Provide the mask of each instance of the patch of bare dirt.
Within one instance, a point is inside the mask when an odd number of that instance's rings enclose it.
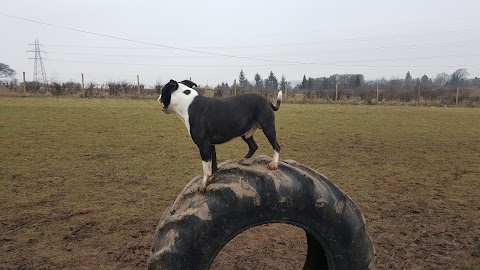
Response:
[[[228,243],[219,253],[216,257],[210,269],[218,270],[225,269],[243,270],[256,269],[278,269],[287,270],[302,269],[306,258],[307,248],[305,233],[302,229],[292,225],[282,224],[267,224],[252,228],[238,235]]]

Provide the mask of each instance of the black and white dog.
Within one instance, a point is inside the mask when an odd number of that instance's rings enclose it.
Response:
[[[275,119],[274,112],[279,109],[282,98],[282,91],[278,93],[276,106],[272,104],[265,98],[257,94],[242,94],[222,99],[210,98],[199,95],[197,91],[191,88],[198,85],[188,80],[178,82],[171,80],[163,88],[158,100],[163,106],[163,110],[166,114],[175,113],[182,119],[192,139],[199,149],[202,161],[204,174],[200,191],[205,191],[212,174],[217,171],[217,166],[215,145],[224,143],[236,137],[241,137],[248,144],[249,150],[244,159],[250,158],[258,148],[253,138],[253,134],[257,128],[261,128],[274,150],[273,160],[267,165],[269,169],[274,170],[278,168],[280,147],[276,139]]]

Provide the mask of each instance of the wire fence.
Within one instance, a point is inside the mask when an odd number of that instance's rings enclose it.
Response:
[[[480,87],[476,86],[441,86],[421,87],[421,86],[406,88],[402,87],[396,88],[378,86],[364,86],[359,88],[349,89],[327,89],[302,91],[302,93],[295,93],[291,98],[295,101],[299,102],[303,101],[308,102],[312,101],[325,102],[339,102],[354,103],[377,104],[410,104],[432,106],[480,106]]]
[[[366,85],[352,89],[339,87],[335,88],[300,90],[284,90],[284,102],[295,103],[338,103],[361,104],[400,104],[428,106],[453,106],[480,107],[480,86],[428,86],[394,87],[387,85]],[[0,85],[0,91],[1,95],[66,96],[84,98],[100,98],[115,97],[138,98],[156,98],[160,93],[163,86],[159,84],[152,87],[146,87],[137,80],[137,84],[125,81],[111,82],[98,84],[91,82],[87,83],[69,82],[62,83],[54,82],[47,84],[28,82],[22,83],[4,83]],[[218,98],[223,98],[237,94],[250,93],[256,93],[271,99],[275,99],[278,91],[273,89],[258,89],[252,88],[246,89],[229,87],[201,88],[195,88],[201,95]]]

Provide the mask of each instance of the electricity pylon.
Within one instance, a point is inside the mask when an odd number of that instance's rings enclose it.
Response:
[[[29,46],[34,46],[34,50],[29,50],[26,52],[33,52],[35,57],[31,57],[27,59],[33,59],[34,61],[34,73],[33,80],[37,82],[39,82],[39,78],[44,84],[47,84],[47,76],[45,70],[44,64],[43,63],[42,52],[45,53],[45,51],[41,50],[41,45],[38,41],[38,39],[36,39],[34,43],[30,43]]]

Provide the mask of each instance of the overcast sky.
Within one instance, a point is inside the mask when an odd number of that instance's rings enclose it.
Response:
[[[472,77],[480,77],[480,0],[453,1],[435,0],[369,1],[250,1],[181,1],[113,1],[17,0],[2,2],[0,6],[0,62],[7,64],[16,71],[20,81],[22,70],[26,72],[28,81],[33,79],[33,53],[25,52],[34,48],[28,45],[38,39],[43,46],[46,72],[49,79],[79,81],[81,72],[85,73],[85,80],[99,83],[121,80],[136,82],[136,74],[140,75],[141,82],[151,86],[157,82],[164,83],[172,78],[179,80],[190,78],[199,84],[214,86],[222,82],[233,83],[242,68],[251,82],[257,72],[265,79],[272,70],[279,80],[283,74],[289,80],[301,80],[304,75],[315,78],[340,73],[361,73],[369,80],[397,77],[404,78],[408,70],[415,79],[425,74],[431,78],[442,72],[452,73],[459,68],[466,68]]]

